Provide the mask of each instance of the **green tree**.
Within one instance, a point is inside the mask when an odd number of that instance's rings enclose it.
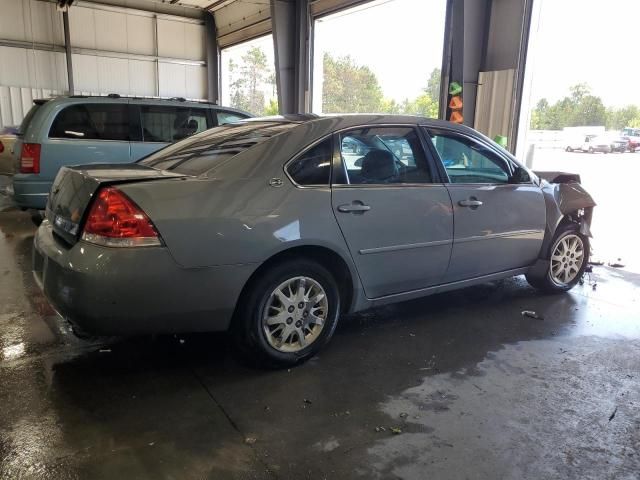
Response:
[[[267,56],[261,48],[253,47],[243,56],[238,64],[231,59],[229,60],[230,90],[230,102],[233,107],[245,110],[257,115],[264,115],[267,111],[271,112],[274,108],[271,100],[268,108],[266,104],[266,94],[275,91],[275,76],[267,61]],[[275,106],[277,113],[277,100]]]
[[[271,98],[268,104],[265,108],[263,113],[265,116],[269,116],[278,115],[279,111],[278,102],[276,98]]]
[[[440,96],[441,76],[441,70],[438,68],[434,68],[431,73],[429,77],[425,91],[432,99],[439,103]]]
[[[322,95],[322,111],[327,113],[370,112],[380,112],[383,105],[383,94],[376,75],[366,66],[360,66],[349,56],[335,58],[328,53],[324,53],[323,64],[324,73]]]
[[[439,102],[437,98],[434,99],[425,89],[425,92],[412,101],[405,100],[401,108],[402,112],[411,115],[417,115],[432,118],[437,118],[439,113]]]
[[[552,105],[545,99],[541,99],[532,112],[530,128],[535,129],[543,129],[558,130],[565,127],[580,126],[603,126],[607,124],[609,116],[603,102],[599,97],[592,95],[589,86],[582,83],[570,87],[570,94]]]

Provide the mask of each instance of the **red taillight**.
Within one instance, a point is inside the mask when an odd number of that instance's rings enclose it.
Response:
[[[82,238],[87,241],[107,246],[125,247],[134,246],[157,246],[161,244],[158,234],[153,224],[146,214],[131,200],[122,192],[114,187],[107,187],[99,190],[97,196],[93,202],[84,227]]]
[[[29,173],[36,174],[40,172],[40,161],[41,145],[33,143],[23,143],[22,146],[20,161],[20,173]]]

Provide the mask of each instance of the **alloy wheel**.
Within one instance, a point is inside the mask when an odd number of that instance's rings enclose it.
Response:
[[[326,322],[329,309],[327,296],[323,287],[315,280],[309,277],[299,276],[284,281],[276,287],[269,297],[263,311],[262,318],[263,329],[268,342],[272,347],[281,352],[297,352],[304,349],[317,340]]]
[[[551,262],[550,275],[553,282],[562,286],[570,284],[576,278],[582,267],[584,260],[584,245],[582,240],[578,235],[570,234],[561,238],[556,245],[551,257]]]

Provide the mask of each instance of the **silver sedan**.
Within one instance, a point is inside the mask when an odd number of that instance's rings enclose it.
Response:
[[[589,258],[589,227],[595,203],[571,174],[535,174],[520,164],[509,153],[471,128],[418,117],[379,115],[314,116],[308,115],[249,120],[214,128],[162,149],[133,165],[89,165],[62,169],[55,180],[47,205],[46,218],[34,237],[34,272],[51,304],[71,323],[78,334],[116,335],[229,330],[240,351],[260,362],[273,365],[291,365],[309,358],[330,340],[341,314],[525,273],[531,285],[546,291],[567,291],[579,282]]]

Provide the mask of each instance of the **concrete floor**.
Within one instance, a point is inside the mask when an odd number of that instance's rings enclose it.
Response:
[[[330,345],[309,363],[289,371],[254,371],[235,362],[224,335],[121,339],[90,343],[77,340],[48,306],[30,276],[30,252],[34,228],[27,214],[0,205],[0,272],[0,478],[5,479],[131,479],[338,479],[357,478],[450,479],[521,478],[640,479],[640,275],[606,267],[596,267],[597,289],[584,285],[565,295],[540,296],[521,277],[370,311],[342,320]],[[544,320],[521,316],[524,309],[537,311]]]

